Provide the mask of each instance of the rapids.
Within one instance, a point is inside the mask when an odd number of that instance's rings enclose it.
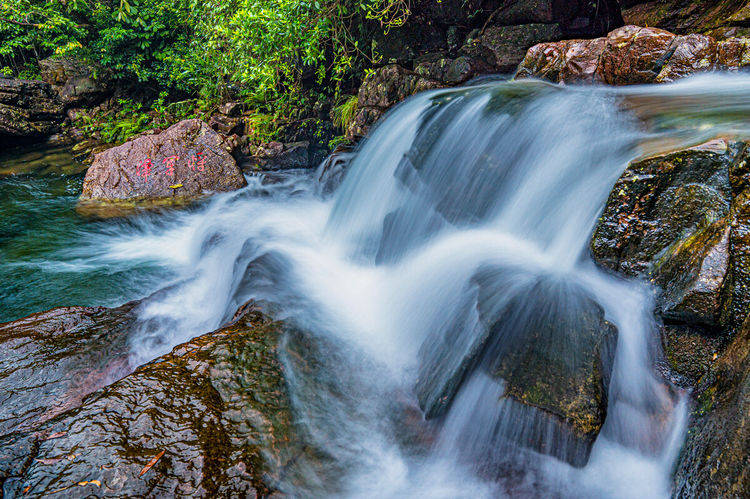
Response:
[[[0,273],[5,284],[21,278],[8,269],[35,268],[37,281],[64,282],[64,288],[41,293],[16,286],[17,300],[27,300],[16,312],[55,303],[112,304],[161,290],[147,298],[131,343],[131,366],[142,365],[188,339],[224,324],[247,299],[265,302],[274,315],[298,326],[298,336],[289,340],[285,369],[300,424],[321,459],[296,463],[280,488],[296,496],[331,495],[346,497],[481,497],[549,495],[563,497],[667,497],[672,467],[682,442],[688,407],[686,396],[659,376],[653,365],[660,353],[651,286],[646,282],[622,279],[596,268],[588,253],[589,238],[610,189],[630,160],[671,148],[697,144],[717,136],[750,133],[750,76],[710,75],[662,86],[620,88],[562,87],[536,82],[491,82],[419,94],[394,108],[358,149],[341,186],[330,195],[318,182],[322,173],[289,172],[271,184],[250,176],[248,188],[216,196],[196,207],[113,222],[69,223],[61,233],[52,221],[70,216],[62,209],[43,226],[56,235],[54,251],[18,250],[13,258],[3,257]],[[585,303],[595,303],[618,331],[605,423],[584,465],[574,467],[552,456],[567,449],[554,449],[546,455],[513,447],[509,437],[552,438],[548,423],[532,411],[502,401],[503,381],[489,375],[483,364],[467,366],[465,359],[488,348],[474,310],[477,299],[471,282],[484,268],[497,271],[483,306],[493,310],[510,307],[514,313],[504,327],[508,346],[535,340],[524,337],[528,321],[576,317]],[[423,373],[430,373],[425,399],[440,399],[437,388],[461,380],[444,414],[425,423],[414,388]],[[69,296],[77,278],[81,288],[103,278],[113,286]],[[40,201],[18,195],[32,180],[2,180],[28,206]],[[577,355],[563,347],[559,355]]]

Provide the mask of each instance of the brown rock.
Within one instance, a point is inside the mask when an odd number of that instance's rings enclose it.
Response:
[[[715,40],[709,36],[696,34],[679,36],[672,42],[673,53],[656,78],[657,83],[674,81],[680,78],[697,73],[711,70],[715,67],[717,50]]]
[[[554,24],[528,24],[513,26],[495,26],[487,28],[478,41],[479,45],[478,50],[488,51],[491,55],[488,61],[495,71],[505,73],[513,71],[523,59],[528,48],[538,43],[559,40],[563,35],[559,27]]]
[[[719,69],[731,71],[735,71],[750,66],[750,38],[730,38],[717,43],[717,65]]]
[[[514,78],[518,79],[536,77],[559,83],[588,83],[596,81],[596,71],[600,57],[606,44],[606,38],[599,38],[590,40],[572,40],[550,43],[543,43],[530,48],[520,65]]]
[[[0,396],[4,400],[0,407],[0,436],[16,431],[31,430],[60,414],[80,405],[85,396],[129,373],[127,333],[135,319],[132,313],[135,302],[114,309],[83,307],[70,307],[58,308],[0,325]]]
[[[655,80],[669,56],[668,52],[676,35],[660,29],[627,25],[612,32],[608,35],[606,45],[602,53],[597,70],[597,78],[604,83],[615,85],[621,85],[651,83]]]
[[[86,175],[80,200],[85,210],[87,201],[123,202],[148,201],[171,202],[194,198],[208,192],[235,190],[247,184],[231,154],[233,147],[226,139],[197,119],[180,121],[160,134],[143,136],[97,154]]]

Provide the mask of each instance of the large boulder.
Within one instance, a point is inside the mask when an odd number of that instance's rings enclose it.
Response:
[[[531,276],[511,269],[485,268],[476,274],[466,294],[469,299],[454,321],[437,330],[422,346],[417,394],[427,417],[438,417],[447,411],[466,380],[478,371],[501,381],[504,391],[497,402],[499,411],[522,412],[527,418],[517,424],[524,427],[502,424],[498,428],[504,439],[515,445],[551,455],[577,466],[585,465],[592,445],[602,427],[607,411],[607,396],[617,337],[617,329],[605,320],[602,308],[580,287],[545,276]],[[524,421],[534,419],[538,424],[524,426]]]
[[[66,307],[35,314],[0,326],[0,396],[4,402],[0,407],[0,435],[6,435],[15,431],[30,431],[66,411],[79,406],[84,397],[128,373],[128,332],[135,319],[132,312],[135,304],[131,303],[114,309],[83,307]]]
[[[445,87],[446,85],[436,80],[424,77],[395,64],[391,64],[375,71],[366,76],[358,92],[357,112],[346,133],[350,137],[364,136],[371,125],[375,123],[389,108],[408,97],[423,90]]]
[[[606,37],[590,40],[568,40],[539,44],[530,48],[519,66],[515,77],[519,79],[532,77],[545,79],[558,83],[603,83],[613,85],[623,85],[671,82],[697,73],[719,70],[736,71],[750,65],[750,38],[731,38],[718,42],[713,37],[701,34],[679,35],[657,28],[628,25],[610,32]]]
[[[56,132],[65,118],[63,105],[50,85],[40,81],[23,80],[11,78],[0,78],[0,145],[15,145],[24,141],[39,140]]]
[[[657,311],[664,320],[662,342],[673,380],[680,385],[694,387],[695,406],[675,478],[674,497],[746,497],[750,488],[750,479],[747,473],[747,456],[750,439],[747,422],[750,400],[750,366],[748,362],[750,323],[750,148],[742,142],[713,141],[709,144],[635,162],[630,165],[614,187],[592,239],[592,251],[599,264],[616,271],[649,278],[658,285]]]
[[[234,190],[246,186],[246,181],[231,153],[234,147],[231,141],[216,132],[199,119],[183,120],[157,135],[145,135],[97,154],[85,177],[80,200],[83,209],[99,206],[103,203],[132,205],[139,201],[166,203],[178,202],[197,197],[205,193]]]
[[[112,80],[105,69],[76,59],[72,59],[56,57],[50,57],[39,62],[41,74],[41,79],[51,85],[57,93],[65,107],[80,106],[91,106],[100,102],[112,91]]]
[[[88,497],[93,495],[141,496],[184,495],[203,497],[267,496],[275,490],[287,464],[303,450],[291,448],[293,429],[289,398],[277,353],[281,326],[252,309],[233,323],[216,331],[196,338],[87,397],[79,407],[40,424],[30,431],[4,432],[0,438],[0,481],[5,496],[44,496],[63,491],[66,497]],[[50,410],[56,403],[50,399]]]

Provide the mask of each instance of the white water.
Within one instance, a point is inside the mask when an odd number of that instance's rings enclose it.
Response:
[[[112,234],[94,236],[97,256],[115,263],[150,260],[170,270],[176,279],[146,302],[139,331],[131,345],[134,366],[166,352],[179,343],[224,324],[247,299],[264,300],[305,332],[302,354],[313,356],[314,369],[301,369],[294,359],[287,359],[288,376],[296,408],[310,444],[330,456],[320,462],[299,463],[282,485],[291,494],[357,497],[477,497],[555,495],[566,497],[664,497],[669,494],[670,470],[682,441],[687,402],[654,373],[652,356],[658,342],[650,288],[643,283],[618,279],[595,268],[586,250],[596,218],[615,180],[630,160],[666,143],[692,144],[725,132],[746,132],[750,98],[750,78],[710,76],[675,85],[621,90],[567,89],[536,83],[502,83],[421,94],[397,107],[359,150],[341,188],[327,198],[311,176],[291,176],[280,184],[264,186],[254,177],[243,191],[217,196],[199,210],[172,213],[168,220],[144,217]],[[470,370],[445,415],[425,423],[414,391],[420,371],[440,386],[463,369],[466,354],[483,345],[472,279],[487,268],[498,271],[486,306],[497,311],[511,303],[520,317],[575,315],[594,302],[619,331],[606,422],[584,467],[574,467],[552,457],[507,445],[508,436],[538,432],[552,438],[545,419],[519,405],[502,402],[503,383],[480,368]],[[523,311],[526,294],[542,307]],[[543,298],[529,294],[541,282]],[[523,322],[511,327],[521,335]],[[451,348],[440,346],[450,336]]]

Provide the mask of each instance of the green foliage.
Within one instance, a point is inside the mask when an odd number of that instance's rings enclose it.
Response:
[[[3,72],[29,78],[36,77],[36,61],[54,54],[62,54],[83,59],[101,66],[121,82],[138,83],[140,89],[164,90],[176,98],[194,97],[210,103],[240,97],[258,111],[257,133],[263,135],[281,122],[289,124],[327,109],[327,102],[341,101],[341,92],[368,67],[381,61],[374,40],[375,35],[401,25],[409,15],[409,0],[0,0],[0,66]],[[143,110],[134,104],[124,104],[127,111],[120,117],[107,116],[103,122],[122,121],[121,125],[102,128],[101,133],[117,141],[154,124],[150,116],[156,109]],[[344,127],[353,115],[357,103],[351,98],[336,108],[335,114],[338,126]]]
[[[334,107],[332,112],[334,125],[343,130],[347,130],[356,113],[357,109],[358,99],[355,94],[344,99],[342,103]]]
[[[105,143],[122,143],[143,132],[157,128],[165,128],[180,120],[201,116],[201,103],[195,100],[189,100],[166,103],[167,92],[163,92],[149,108],[142,103],[126,99],[122,99],[118,101],[119,106],[115,112],[102,112],[89,115],[84,114],[76,124],[91,135],[98,135]]]

